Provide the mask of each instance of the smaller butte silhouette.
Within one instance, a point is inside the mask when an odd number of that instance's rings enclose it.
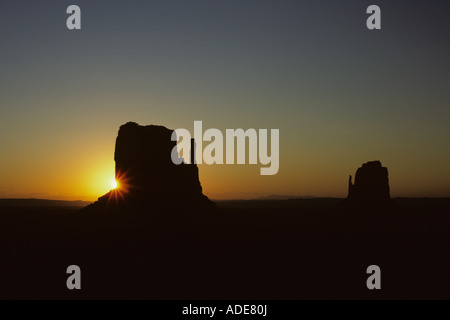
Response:
[[[388,169],[382,165],[379,160],[367,162],[357,169],[355,176],[354,183],[352,181],[352,177],[350,174],[348,185],[348,197],[338,205],[339,208],[346,209],[351,209],[353,208],[358,210],[362,209],[366,211],[370,211],[382,209],[391,209],[394,204],[390,197],[390,191],[388,173]]]
[[[120,127],[116,141],[114,157],[115,163],[115,177],[119,187],[100,197],[96,202],[81,210],[86,213],[91,212],[134,213],[151,214],[156,212],[175,211],[182,213],[193,212],[215,208],[215,204],[202,193],[202,188],[199,178],[197,164],[188,164],[182,163],[177,165],[172,162],[171,153],[177,142],[170,140],[174,131],[162,126],[153,125],[143,126],[133,122],[128,122]],[[186,156],[193,158],[195,143],[192,138],[191,143],[191,154]]]
[[[386,167],[383,167],[380,161],[370,161],[363,164],[362,167],[358,168],[355,175],[355,184],[352,183],[352,176],[349,177],[348,196],[348,200],[365,201],[385,201],[390,199],[390,192],[388,175],[388,171]]]

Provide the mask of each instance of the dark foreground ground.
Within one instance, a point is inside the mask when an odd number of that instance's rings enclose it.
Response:
[[[46,204],[23,205],[0,202],[0,299],[30,298],[83,299],[115,298],[124,299],[263,299],[409,299],[450,299],[450,199],[396,199],[393,206],[382,208],[373,207],[351,208],[339,206],[340,199],[299,199],[217,202],[222,211],[209,213],[181,212],[174,213],[148,212],[133,217],[123,213],[112,216],[81,216],[77,211],[79,207],[53,206]],[[68,290],[66,286],[66,267],[74,264],[80,266],[82,290]],[[366,286],[366,268],[374,264],[381,267],[381,290],[368,290]]]

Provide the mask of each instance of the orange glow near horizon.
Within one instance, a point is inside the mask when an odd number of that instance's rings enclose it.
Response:
[[[436,159],[437,164],[426,171],[418,169],[425,160],[417,156],[415,161],[403,161],[384,151],[379,157],[366,152],[360,156],[347,154],[343,156],[333,150],[327,150],[328,156],[317,160],[317,152],[310,152],[302,156],[293,150],[283,149],[280,153],[280,172],[273,176],[260,176],[259,171],[260,165],[199,165],[199,178],[205,195],[214,200],[237,199],[252,199],[264,196],[277,195],[331,197],[346,197],[348,174],[354,175],[355,171],[364,162],[372,160],[380,160],[388,169],[392,197],[417,197],[426,196],[443,197],[448,196],[446,180],[433,180],[429,177],[443,176],[440,169],[445,167],[445,157]],[[48,159],[47,164],[37,158],[31,163],[8,161],[10,170],[1,172],[0,180],[4,183],[1,198],[31,198],[94,201],[110,191],[128,192],[131,187],[125,173],[115,176],[115,165],[110,148],[114,151],[114,138],[112,142],[102,150],[95,149],[84,152],[79,151],[74,154],[68,154],[66,158],[54,160],[46,154],[42,155],[43,159]]]
[[[345,142],[337,142],[333,148],[326,148],[319,144],[305,145],[301,151],[283,146],[295,145],[295,141],[286,140],[287,134],[282,131],[280,137],[280,170],[275,176],[263,176],[259,174],[260,165],[199,165],[199,177],[205,195],[214,200],[235,199],[249,199],[272,195],[332,197],[346,197],[348,174],[353,175],[362,163],[372,160],[380,160],[388,169],[392,197],[416,197],[426,196],[439,197],[447,197],[449,171],[442,172],[448,158],[443,151],[442,157],[433,158],[434,166],[424,166],[429,160],[427,153],[414,152],[416,156],[412,159],[400,156],[403,149],[385,148],[375,153],[369,148],[359,148],[357,152],[350,152]],[[59,145],[43,147],[35,150],[30,145],[35,157],[31,163],[26,155],[18,152],[5,154],[0,160],[1,167],[9,169],[0,172],[1,189],[0,198],[29,198],[94,201],[112,190],[128,191],[131,187],[125,173],[115,176],[115,164],[113,156],[114,145],[117,128],[115,127],[103,133],[95,131],[99,138],[77,136],[69,148]],[[183,127],[182,124],[169,125],[169,128]],[[357,138],[353,137],[354,141],[349,145],[357,145]],[[50,150],[59,150],[57,156]],[[79,140],[85,144],[74,143]]]

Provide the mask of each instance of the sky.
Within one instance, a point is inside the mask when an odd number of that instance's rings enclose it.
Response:
[[[157,124],[173,129],[185,128],[193,132],[194,120],[203,120],[203,129],[280,129],[280,169],[274,176],[260,176],[260,165],[198,165],[204,193],[212,199],[242,199],[276,194],[282,195],[346,197],[349,176],[366,161],[379,160],[389,169],[391,196],[426,197],[450,197],[450,34],[450,1],[334,1],[330,0],[304,1],[229,0],[139,1],[38,1],[2,0],[0,7],[0,198],[23,197],[76,200],[93,200],[109,191],[114,175],[114,146],[119,126],[131,120],[142,125]],[[381,30],[368,30],[366,9],[371,3],[381,7]],[[74,3],[81,8],[81,30],[68,30],[66,8]]]

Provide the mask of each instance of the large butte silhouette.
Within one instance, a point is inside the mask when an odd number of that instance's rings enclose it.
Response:
[[[191,156],[190,164],[174,164],[171,158],[171,153],[177,142],[171,139],[174,131],[162,126],[153,125],[143,126],[133,122],[128,122],[120,127],[116,140],[114,156],[115,164],[115,177],[118,184],[117,188],[100,197],[96,202],[85,208],[82,212],[121,213],[136,213],[149,214],[165,211],[174,211],[182,213],[195,212],[215,208],[215,204],[202,193],[202,187],[199,180],[198,167],[192,160],[194,154],[195,142],[191,139],[191,154],[182,156]]]

